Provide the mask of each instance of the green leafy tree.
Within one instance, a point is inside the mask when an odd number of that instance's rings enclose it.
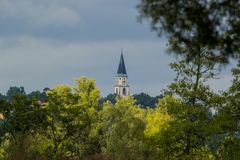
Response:
[[[140,160],[147,156],[148,152],[148,149],[144,142],[145,115],[145,110],[135,105],[135,100],[131,97],[126,98],[122,98],[118,99],[116,104],[114,105],[108,102],[104,104],[103,110],[99,113],[100,115],[99,126],[102,137],[101,145],[102,147],[102,154],[111,156],[114,159],[120,159],[118,160],[126,159],[133,160],[138,159]]]
[[[150,21],[153,30],[160,34],[165,32],[169,39],[169,49],[175,53],[185,55],[189,61],[196,57],[197,57],[203,48],[208,47],[208,56],[211,57],[211,62],[221,62],[225,63],[228,62],[229,57],[235,57],[239,55],[240,33],[240,2],[237,0],[223,0],[219,1],[193,0],[188,1],[184,0],[179,0],[175,1],[171,0],[141,0],[138,6],[140,16],[140,20],[147,19]]]
[[[42,129],[42,125],[46,118],[43,110],[39,104],[34,101],[30,100],[24,95],[19,95],[14,97],[11,103],[7,102],[1,101],[1,106],[0,111],[3,115],[4,119],[0,120],[0,125],[1,145],[3,149],[3,153],[5,153],[3,157],[0,158],[4,159],[21,160],[28,159],[32,159],[38,155],[38,150],[29,144],[30,142],[33,143],[34,136]]]
[[[25,87],[19,87],[13,86],[15,87],[10,87],[7,92],[6,95],[7,100],[12,101],[14,97],[24,95],[26,95],[24,88]]]
[[[3,104],[1,107],[1,113],[3,114],[4,118],[2,124],[3,131],[5,131],[5,133],[9,133],[16,142],[15,137],[19,134],[24,135],[28,133],[28,132],[32,132],[36,131],[39,127],[39,125],[44,119],[44,111],[39,104],[33,101],[29,100],[28,100],[26,96],[16,96],[11,103],[6,102],[2,102]]]
[[[28,98],[36,100],[43,102],[46,102],[47,100],[46,91],[41,92],[37,90],[38,91],[33,91],[27,95],[28,97]]]
[[[0,93],[0,100],[5,100],[6,98],[6,96],[5,96]]]
[[[172,69],[177,72],[177,76],[174,83],[170,84],[167,90],[165,90],[165,95],[174,96],[179,101],[176,105],[170,101],[165,102],[167,110],[167,112],[173,119],[170,124],[170,128],[166,132],[167,137],[164,143],[168,146],[166,158],[175,159],[213,159],[214,152],[210,150],[209,143],[209,139],[211,139],[209,132],[212,120],[211,110],[219,106],[222,102],[222,98],[217,94],[211,91],[208,85],[204,84],[207,80],[212,78],[215,74],[214,63],[211,63],[211,57],[208,57],[208,52],[201,52],[201,55],[195,58],[190,63],[185,59],[179,61],[179,62],[171,64]]]
[[[149,109],[147,110],[146,119],[146,126],[144,131],[145,139],[146,137],[146,142],[148,145],[150,149],[147,159],[153,160],[160,159],[167,159],[168,153],[168,148],[172,147],[171,146],[170,144],[168,145],[164,142],[170,137],[167,137],[167,133],[165,136],[166,131],[170,128],[170,123],[173,119],[173,117],[168,114],[167,111],[166,103],[171,104],[172,102],[176,108],[178,106],[176,100],[172,97],[171,102],[169,101],[170,97],[164,97],[164,98],[160,100],[156,107],[153,109]]]
[[[239,107],[240,101],[240,92],[239,94],[240,88],[240,61],[237,65],[237,67],[232,69],[233,80],[232,81],[232,85],[224,94],[225,100],[224,98],[224,103],[223,105],[218,107],[215,125],[216,131],[216,133],[218,136],[217,146],[219,155],[219,159],[239,159],[240,155],[239,146],[240,148],[240,141],[239,137],[240,133],[240,105]]]
[[[65,85],[60,85],[55,88],[51,90],[47,91],[48,101],[46,104],[48,127],[46,133],[46,135],[51,142],[50,151],[53,154],[51,159],[71,158],[82,159],[87,156],[96,153],[98,148],[94,137],[91,136],[92,125],[94,121],[94,117],[99,106],[98,101],[99,103],[100,94],[99,90],[95,86],[94,80],[92,80],[82,77],[76,80],[78,86],[71,88]]]

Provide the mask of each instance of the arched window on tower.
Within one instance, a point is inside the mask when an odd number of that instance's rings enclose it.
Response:
[[[118,88],[116,88],[115,93],[116,94],[118,95],[119,93]]]
[[[126,93],[126,88],[123,88],[123,94],[125,97]]]

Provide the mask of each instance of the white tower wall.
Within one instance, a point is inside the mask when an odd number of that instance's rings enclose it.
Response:
[[[117,76],[116,78],[115,93],[116,94],[122,97],[127,96],[131,95],[130,94],[130,88],[128,84],[128,77],[124,76]]]

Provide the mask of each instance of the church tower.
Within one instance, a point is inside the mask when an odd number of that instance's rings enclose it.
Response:
[[[115,93],[116,94],[121,97],[129,96],[130,94],[130,88],[128,84],[128,77],[125,66],[124,60],[123,53],[121,53],[120,61],[116,77],[114,78],[116,78]]]

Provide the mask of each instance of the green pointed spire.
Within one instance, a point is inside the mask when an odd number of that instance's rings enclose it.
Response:
[[[118,69],[117,76],[127,76],[127,74],[124,60],[123,54],[121,51],[121,55]]]

